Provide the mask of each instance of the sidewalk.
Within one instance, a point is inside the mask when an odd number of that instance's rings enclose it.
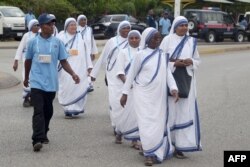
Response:
[[[211,44],[201,43],[203,44],[198,43],[198,49],[201,56],[211,54],[229,52],[233,51],[246,50],[250,50],[250,44],[249,42],[245,42],[241,44],[232,42],[228,44],[226,43],[215,44]],[[0,41],[0,49],[17,49],[19,42],[17,41]],[[99,48],[103,48],[107,40],[96,40],[97,47]],[[100,52],[101,49],[99,49]]]

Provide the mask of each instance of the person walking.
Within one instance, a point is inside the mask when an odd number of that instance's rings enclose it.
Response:
[[[121,105],[125,106],[128,97],[128,93],[133,85],[134,106],[138,121],[139,133],[143,151],[145,158],[145,166],[151,166],[155,163],[162,162],[167,157],[171,156],[172,152],[171,146],[170,131],[168,124],[167,97],[167,85],[170,89],[170,93],[174,96],[176,102],[178,99],[178,92],[176,84],[168,65],[167,57],[159,48],[160,43],[162,38],[159,32],[154,28],[150,27],[145,29],[143,32],[140,46],[141,50],[135,56],[128,74],[123,90],[123,94],[120,100]]]
[[[32,19],[36,19],[35,15],[33,13],[32,9],[29,9],[27,13],[26,15],[25,13],[25,26],[27,30],[28,28],[29,23]]]
[[[200,59],[198,51],[196,45],[197,43],[195,38],[188,36],[188,21],[184,16],[179,16],[175,18],[169,35],[164,38],[160,46],[161,49],[169,54],[170,58],[169,66],[176,80],[179,89],[180,97],[179,101],[175,104],[175,98],[169,96],[169,120],[171,131],[171,136],[174,148],[175,148],[175,156],[181,159],[186,158],[183,152],[201,151],[201,149],[199,116],[197,99],[196,82],[196,76],[195,74],[200,64]],[[185,82],[188,86],[187,91],[181,91],[182,83]],[[177,82],[178,77],[184,79],[180,82]],[[186,90],[184,87],[182,90]]]
[[[120,144],[122,143],[122,137],[127,140],[128,140],[132,141],[131,146],[136,149],[139,149],[139,132],[136,115],[133,102],[133,94],[131,89],[128,93],[129,95],[128,101],[125,107],[118,111],[116,111],[115,123],[116,125],[115,129],[116,133],[116,138],[115,143]],[[122,82],[121,84],[117,91],[121,92],[120,93],[120,97],[122,94],[122,90],[123,84],[126,80],[126,76],[130,68],[132,62],[135,56],[139,50],[139,45],[141,37],[141,35],[139,31],[135,30],[131,30],[128,35],[128,40],[129,46],[126,48],[121,50],[118,55],[117,58],[117,62],[115,66],[117,72],[117,76]]]
[[[64,25],[64,31],[60,32],[58,38],[62,40],[65,46],[66,50],[69,55],[68,61],[73,70],[78,74],[81,80],[81,83],[75,85],[71,78],[64,69],[63,70],[61,64],[59,64],[58,72],[59,84],[58,99],[64,110],[65,118],[74,118],[72,117],[81,114],[79,113],[84,113],[87,99],[87,94],[89,87],[88,77],[89,73],[93,67],[90,57],[84,48],[84,42],[80,33],[77,32],[77,21],[73,18],[67,18]]]
[[[117,76],[117,72],[114,67],[117,61],[117,56],[121,49],[127,48],[128,46],[128,42],[127,38],[128,34],[131,29],[131,24],[127,21],[122,21],[119,25],[117,31],[117,35],[108,40],[104,47],[102,52],[100,56],[90,74],[92,82],[93,80],[94,82],[100,69],[103,63],[105,65],[106,83],[108,87],[110,111],[111,124],[113,128],[115,128],[114,115],[118,111],[122,108],[117,97],[121,95],[119,91],[118,92],[120,85],[121,87],[122,82]]]
[[[159,30],[163,38],[168,35],[171,27],[171,23],[169,19],[168,18],[168,12],[164,12],[163,17],[160,19],[159,24]]]
[[[81,35],[85,43],[84,47],[86,51],[91,58],[92,61],[96,60],[95,59],[95,55],[98,54],[98,49],[96,45],[96,42],[93,35],[93,31],[92,28],[87,25],[87,17],[84,15],[79,15],[77,19],[77,25],[78,23],[77,30]],[[88,92],[90,92],[94,91],[93,85],[89,76],[88,78],[90,87],[89,88]]]
[[[62,41],[52,35],[53,31],[53,27],[55,23],[54,17],[52,17],[48,14],[44,13],[39,16],[38,19],[41,29],[41,33],[34,38],[29,42],[26,55],[25,66],[25,78],[23,83],[26,88],[30,83],[31,91],[31,95],[32,101],[34,108],[34,113],[32,119],[32,126],[33,132],[32,137],[33,151],[37,152],[40,151],[44,144],[50,143],[47,134],[49,130],[49,124],[53,114],[53,101],[58,87],[57,64],[59,60],[64,70],[68,72],[77,85],[80,81],[80,78],[78,76],[71,68],[71,67],[67,61],[68,55]]]
[[[25,75],[25,68],[24,64],[25,60],[25,55],[27,51],[27,46],[29,41],[36,36],[37,36],[39,28],[40,28],[38,21],[39,20],[33,19],[29,22],[28,27],[28,29],[29,31],[23,35],[22,39],[17,49],[15,58],[14,59],[13,68],[15,72],[18,68],[18,61],[21,60],[22,60],[23,64],[22,73],[23,82],[24,81]],[[31,105],[30,91],[30,87],[29,86],[26,88],[27,87],[23,87],[23,99],[24,99],[23,103],[23,107],[30,107]]]

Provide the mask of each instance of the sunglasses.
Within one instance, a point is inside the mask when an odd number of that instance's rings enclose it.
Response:
[[[41,25],[38,24],[36,24],[32,26],[36,27],[39,27]]]

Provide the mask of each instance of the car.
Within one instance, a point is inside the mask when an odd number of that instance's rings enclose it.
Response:
[[[188,20],[189,35],[202,39],[205,39],[206,42],[219,42],[224,40],[224,38],[230,38],[237,42],[243,42],[245,36],[248,36],[246,31],[245,31],[243,27],[236,25],[234,21],[231,16],[227,13],[222,11],[217,10],[205,9],[188,9],[184,10],[184,15]]]
[[[119,23],[125,20],[129,21],[131,24],[131,29],[134,30],[138,30],[141,34],[146,27],[147,27],[146,23],[140,22],[135,18],[132,16],[131,16],[124,14],[113,14],[111,15],[105,15],[101,17],[98,21],[90,25],[93,31],[93,34],[95,38],[101,38],[99,37],[106,38],[110,38],[116,35],[116,33]]]
[[[22,37],[26,31],[25,24],[25,15],[23,11],[20,8],[12,6],[0,6],[0,38],[4,39],[7,38],[12,37],[16,39],[17,40],[21,40],[22,38]]]

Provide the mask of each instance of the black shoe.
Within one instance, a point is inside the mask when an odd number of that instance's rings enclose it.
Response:
[[[41,141],[43,142],[40,143],[45,144],[49,144],[49,139],[47,138]]]
[[[23,107],[30,107],[31,105],[30,101],[27,99],[26,98],[23,102]]]
[[[41,149],[43,147],[41,142],[37,142],[39,143],[35,143],[33,146],[33,151],[35,152],[39,152]]]
[[[66,113],[65,115],[65,119],[72,119],[73,118],[72,114]]]

